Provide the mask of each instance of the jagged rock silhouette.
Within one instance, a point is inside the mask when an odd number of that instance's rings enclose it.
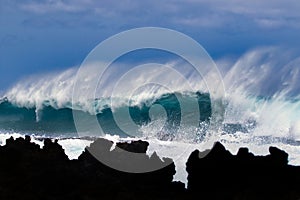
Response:
[[[240,149],[237,155],[233,155],[223,147],[222,143],[217,143],[204,159],[199,157],[199,151],[195,150],[190,156],[187,162],[188,186],[186,190],[183,183],[172,181],[175,171],[175,167],[173,163],[157,171],[146,173],[127,173],[113,169],[98,161],[89,151],[94,148],[116,158],[120,163],[127,159],[123,150],[142,154],[140,161],[145,163],[158,162],[164,162],[154,153],[150,158],[145,154],[149,143],[142,141],[136,141],[129,143],[116,143],[117,148],[111,151],[112,142],[105,139],[98,139],[83,151],[77,160],[69,160],[62,147],[58,144],[57,140],[45,139],[43,149],[31,142],[29,137],[24,138],[8,139],[5,146],[0,146],[0,199],[7,199],[80,199],[170,199],[287,199],[300,199],[300,167],[288,166],[288,154],[274,147],[269,147],[270,155],[264,156],[255,156],[245,148]],[[164,161],[169,160],[165,157]]]

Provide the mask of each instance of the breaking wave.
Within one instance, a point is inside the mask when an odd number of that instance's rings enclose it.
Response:
[[[132,96],[126,96],[112,97],[107,95],[112,89],[109,82],[116,82],[120,75],[113,67],[104,78],[104,87],[100,88],[95,99],[78,102],[72,102],[73,87],[76,80],[77,68],[72,68],[63,72],[33,76],[22,80],[5,93],[0,103],[0,129],[7,130],[48,133],[61,135],[75,133],[76,131],[73,121],[72,112],[81,112],[87,117],[96,115],[99,121],[104,127],[106,133],[120,135],[124,134],[114,122],[113,116],[116,112],[121,115],[129,110],[132,120],[140,127],[140,131],[147,131],[147,135],[158,130],[156,124],[160,123],[166,129],[176,129],[181,117],[181,101],[188,107],[190,101],[195,101],[199,104],[200,116],[193,116],[193,110],[189,110],[190,119],[197,119],[197,127],[183,127],[180,139],[186,136],[193,142],[198,141],[205,132],[205,124],[209,124],[211,113],[211,106],[215,99],[210,99],[209,91],[207,91],[203,80],[212,79],[211,74],[205,74],[202,81],[194,77],[193,83],[199,91],[190,91],[182,84],[181,80],[173,80],[173,76],[168,76],[164,70],[151,72],[151,80],[157,80],[163,77],[170,80],[177,90],[171,92],[155,85],[145,87]],[[260,136],[277,137],[296,141],[300,139],[300,58],[296,57],[289,51],[273,47],[267,47],[250,51],[234,62],[224,59],[217,62],[220,70],[223,75],[223,79],[226,89],[226,93],[220,112],[224,111],[223,125],[219,131],[224,134],[246,133],[252,137]],[[186,63],[176,61],[165,64],[170,67],[179,70],[185,76],[193,77]],[[157,116],[151,112],[154,105],[161,105],[165,111]],[[132,80],[132,85],[141,85],[147,79],[147,75]],[[164,139],[174,139],[171,133]],[[112,107],[111,101],[115,101]]]

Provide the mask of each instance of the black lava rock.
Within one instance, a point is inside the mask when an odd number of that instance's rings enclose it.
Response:
[[[232,155],[221,143],[216,143],[214,147],[204,158],[200,158],[198,150],[194,151],[190,156],[187,162],[188,182],[188,188],[184,189],[184,184],[179,182],[172,182],[175,171],[175,166],[171,159],[165,158],[161,160],[155,153],[150,157],[146,155],[148,143],[143,141],[135,141],[128,143],[118,143],[114,145],[113,142],[103,139],[98,139],[85,149],[77,160],[69,160],[62,147],[58,144],[57,140],[45,139],[43,149],[31,142],[29,136],[24,138],[8,139],[5,146],[0,146],[0,199],[8,200],[15,199],[44,199],[48,200],[85,199],[89,200],[100,199],[140,199],[214,199],[294,199],[300,199],[300,167],[288,165],[288,154],[274,147],[270,147],[270,155],[264,156],[255,156],[245,148],[241,148],[236,155]],[[165,167],[146,173],[130,173],[117,170],[106,165],[108,160],[100,163],[96,157],[112,158],[112,165],[121,165],[125,167],[143,167],[149,165],[165,165]],[[130,161],[128,152],[138,154],[138,159],[134,162]]]

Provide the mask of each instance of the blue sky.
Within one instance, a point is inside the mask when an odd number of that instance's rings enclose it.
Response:
[[[0,0],[0,92],[21,78],[28,75],[67,68],[78,65],[82,62],[85,57],[97,44],[113,34],[132,28],[147,26],[155,26],[169,28],[185,33],[198,41],[215,58],[230,56],[238,56],[250,49],[262,46],[283,46],[298,51],[300,43],[300,4],[298,0],[268,0],[264,1],[256,0],[249,1],[233,0],[172,0],[168,1],[154,0],[125,0],[119,1],[99,0]]]

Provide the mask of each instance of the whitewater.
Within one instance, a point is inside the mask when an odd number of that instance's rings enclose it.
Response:
[[[300,166],[300,57],[295,56],[292,52],[282,48],[274,47],[265,47],[249,51],[239,58],[222,58],[216,62],[222,76],[225,88],[225,95],[222,100],[222,107],[217,111],[222,112],[222,123],[211,135],[208,131],[212,114],[212,105],[217,99],[211,99],[204,80],[213,79],[212,75],[208,72],[202,80],[194,77],[186,63],[177,60],[163,64],[170,68],[179,70],[184,77],[188,76],[193,80],[194,88],[198,91],[192,91],[185,85],[181,79],[174,79],[174,74],[156,68],[145,71],[143,76],[132,78],[129,84],[143,86],[130,96],[110,96],[110,91],[114,89],[108,82],[117,82],[121,73],[113,68],[107,71],[107,76],[103,78],[105,87],[99,88],[94,99],[72,102],[72,96],[78,68],[74,67],[64,71],[35,75],[25,78],[6,91],[0,101],[0,144],[5,146],[5,140],[10,137],[23,137],[30,134],[33,141],[42,146],[44,137],[57,138],[70,159],[76,159],[84,149],[88,145],[97,137],[102,137],[116,142],[123,141],[129,142],[140,139],[148,141],[150,145],[147,152],[149,156],[155,151],[160,157],[168,157],[174,160],[176,168],[174,179],[186,183],[187,174],[185,170],[185,164],[191,152],[197,149],[204,151],[212,146],[215,141],[220,141],[231,153],[236,154],[240,147],[248,147],[250,151],[256,155],[267,155],[269,146],[275,146],[289,153],[289,164]],[[73,117],[74,112],[84,117],[87,131],[83,134],[78,134]],[[159,80],[164,79],[171,82],[176,91],[172,91],[154,84],[144,86],[143,83],[149,78],[154,83]],[[103,129],[103,133],[99,134],[94,130],[90,130],[89,119],[96,117]],[[128,116],[128,112],[132,121],[117,121]],[[195,112],[195,101],[201,113]],[[118,62],[117,65],[127,65]],[[181,107],[185,108],[183,115]]]

